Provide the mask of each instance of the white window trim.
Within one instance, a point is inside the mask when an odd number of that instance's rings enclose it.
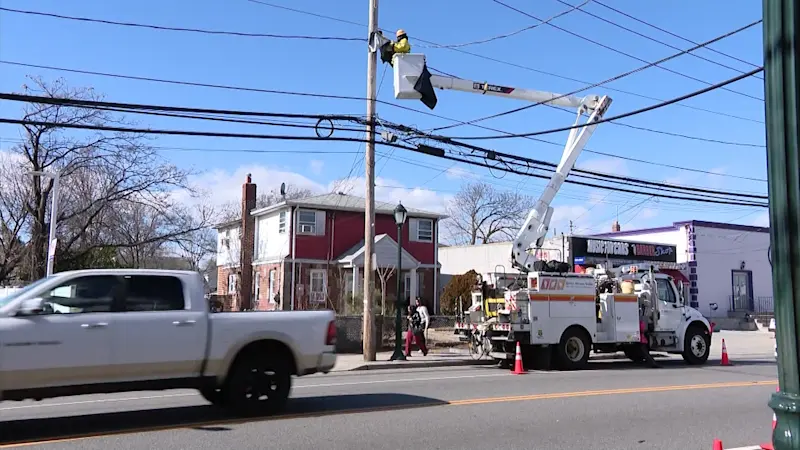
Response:
[[[279,212],[278,219],[278,230],[279,234],[286,234],[287,216],[288,214],[286,210]]]
[[[301,209],[297,211],[297,234],[304,235],[316,235],[317,233],[316,224],[317,226],[316,217],[316,211],[308,209]],[[314,214],[314,221],[310,224],[312,228],[310,231],[303,231],[303,225],[309,225],[309,222],[302,223],[300,218],[303,213],[310,214]]]
[[[419,242],[433,242],[434,227],[434,223],[433,219],[420,218],[415,219],[417,222],[416,231],[417,236],[415,236],[415,240]],[[431,227],[430,228],[430,238],[425,238],[421,237],[421,231],[420,224],[424,222],[430,223]]]
[[[327,300],[328,286],[327,271],[324,269],[310,269],[309,272],[309,298],[310,302],[315,303],[323,303]],[[311,297],[315,292],[313,289],[313,279],[316,274],[321,274],[322,278],[322,300],[316,300]]]

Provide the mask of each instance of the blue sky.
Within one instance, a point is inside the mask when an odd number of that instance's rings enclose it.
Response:
[[[366,90],[366,47],[360,42],[307,41],[221,36],[127,28],[0,12],[0,60],[186,81],[364,97]],[[404,2],[384,1],[380,6],[380,27],[390,30],[402,27],[408,32],[415,52],[426,52],[430,66],[460,77],[523,88],[565,93],[583,85],[538,71],[595,83],[644,64],[545,25],[510,37],[461,49],[513,64],[503,64],[441,48],[425,48],[415,37],[452,46],[514,31],[537,22],[488,0],[441,2],[410,0]],[[159,137],[154,143],[176,164],[202,172],[194,181],[212,190],[214,203],[236,199],[246,172],[251,172],[260,190],[272,188],[284,181],[321,190],[352,172],[353,195],[363,192],[363,157],[350,154],[261,154],[234,152],[238,149],[362,151],[360,143],[287,142],[213,138]],[[169,26],[263,33],[366,37],[366,27],[343,23],[241,0],[142,0],[135,2],[32,0],[0,0],[0,6],[77,16]],[[301,113],[365,113],[365,102],[305,98],[163,84],[0,65],[0,91],[19,91],[27,75],[40,75],[49,80],[62,75],[72,86],[92,86],[110,101]],[[558,195],[553,226],[564,232],[570,219],[581,233],[607,231],[618,211],[624,229],[665,225],[677,220],[696,219],[767,225],[766,210],[653,199],[568,185]],[[545,181],[510,175],[498,178],[487,170],[379,147],[377,170],[379,198],[439,210],[464,180],[484,180],[502,188],[538,196]],[[725,145],[600,124],[587,149],[658,163],[766,179],[765,149]],[[742,120],[674,105],[623,120],[627,124],[706,138],[764,144],[764,103],[751,98],[719,90],[688,100],[683,104],[752,119]],[[700,43],[761,18],[761,2],[732,0],[723,9],[718,2],[605,0],[608,5]],[[766,183],[721,176],[705,175],[584,152],[577,167],[693,186],[766,193]],[[644,39],[575,10],[552,23],[652,62],[677,52],[673,49]],[[654,67],[607,85],[612,88],[665,100],[706,86]],[[519,101],[439,91],[438,115],[467,120],[526,105]],[[524,132],[571,125],[572,117],[549,108],[538,107],[482,123],[505,131]],[[270,0],[274,4],[367,24],[367,1]],[[759,25],[712,45],[718,50],[754,64],[762,65],[762,29]],[[687,55],[664,63],[666,67],[715,84],[739,73]],[[522,139],[479,141],[498,150],[558,162],[562,148]],[[149,127],[271,133],[263,128],[141,116],[132,118]],[[590,2],[585,10],[683,49],[691,45]],[[379,104],[378,113],[387,120],[427,129],[453,123]],[[600,87],[585,92],[612,96],[610,116],[656,103],[648,99]],[[569,8],[555,0],[536,1],[508,0],[508,4],[545,19]],[[379,99],[425,110],[418,101],[394,100],[389,70],[379,92]],[[749,78],[728,87],[763,99],[763,81]],[[701,49],[698,54],[745,72],[753,67]],[[7,148],[19,130],[0,125],[1,148]],[[0,117],[19,117],[19,103],[0,103]],[[453,135],[486,135],[487,131],[465,126],[446,130]],[[168,148],[225,149],[226,153],[172,150]],[[547,136],[550,141],[565,142],[565,133]]]

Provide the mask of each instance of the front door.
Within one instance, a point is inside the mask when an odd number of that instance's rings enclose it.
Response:
[[[186,291],[180,278],[163,275],[124,276],[126,287],[122,312],[114,332],[114,362],[123,381],[195,377],[199,376],[205,354],[208,317],[204,309],[189,310],[187,300],[203,301],[202,297],[195,299],[190,298],[190,292]]]
[[[115,375],[111,367],[112,335],[119,314],[112,312],[115,299],[119,300],[121,282],[116,276],[85,276],[68,280],[55,289],[41,296],[45,303],[45,312],[38,315],[2,318],[3,327],[0,333],[1,353],[5,361],[12,361],[13,371],[2,371],[1,384],[4,390],[93,384],[112,381]]]
[[[749,271],[739,271],[732,271],[733,310],[742,311],[749,311],[753,309],[751,288],[752,284],[752,273]]]

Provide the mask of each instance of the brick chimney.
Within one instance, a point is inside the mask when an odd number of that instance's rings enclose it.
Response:
[[[256,185],[252,183],[251,174],[247,174],[246,180],[242,187],[241,233],[240,268],[241,272],[240,279],[240,299],[239,310],[252,309],[253,275],[253,271],[252,266],[255,242],[255,220],[250,213],[256,207]]]
[[[612,224],[611,231],[614,232],[620,232],[621,230],[621,226],[617,219]]]

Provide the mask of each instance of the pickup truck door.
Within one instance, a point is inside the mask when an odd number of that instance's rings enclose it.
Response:
[[[191,305],[190,301],[205,300],[191,298],[192,294],[181,278],[168,275],[132,275],[123,277],[126,285],[123,303],[123,310],[114,329],[114,362],[122,381],[133,381],[195,377],[199,376],[205,356],[208,325],[207,308]]]
[[[82,276],[65,281],[58,287],[41,296],[45,302],[45,311],[37,315],[17,316],[0,319],[3,323],[0,339],[3,358],[8,368],[0,374],[0,385],[5,390],[10,390],[103,383],[114,380],[114,373],[110,367],[111,357],[111,336],[117,314],[112,312],[121,292],[121,282],[116,276]]]

